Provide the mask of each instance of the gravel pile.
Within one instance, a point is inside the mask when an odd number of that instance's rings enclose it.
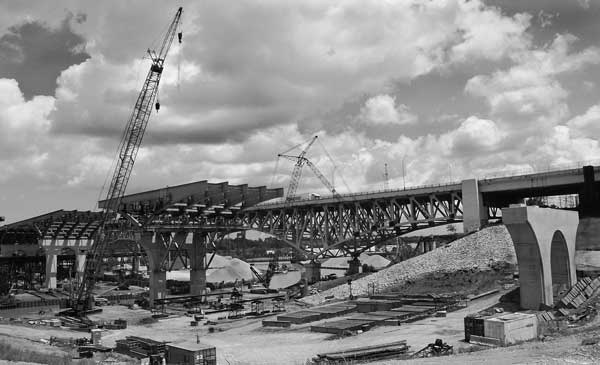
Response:
[[[516,264],[516,256],[511,238],[505,226],[492,226],[457,240],[444,247],[436,249],[427,253],[399,263],[375,273],[352,282],[352,291],[354,296],[367,295],[369,284],[374,283],[378,292],[385,292],[387,288],[391,288],[402,284],[409,280],[414,280],[425,274],[436,272],[452,272],[465,269],[486,269],[499,262],[504,262]],[[348,285],[341,285],[322,292],[316,295],[306,297],[302,300],[311,304],[316,304],[322,302],[324,298],[332,295],[336,298],[346,298],[350,295]]]

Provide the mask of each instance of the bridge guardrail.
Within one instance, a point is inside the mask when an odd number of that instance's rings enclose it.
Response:
[[[586,160],[565,164],[548,165],[546,169],[526,169],[502,171],[486,174],[477,180],[486,182],[493,179],[502,178],[519,178],[525,176],[551,172],[562,173],[566,175],[575,170],[587,165],[600,166],[600,160]],[[430,188],[445,187],[461,184],[463,181],[456,181],[452,182],[413,186],[403,189],[390,189],[353,193],[334,195],[327,195],[316,198],[295,200],[299,202],[318,201],[326,199],[345,198],[350,198],[358,196],[366,196],[384,193],[391,193]],[[266,207],[284,204],[285,200],[280,202],[268,203],[262,202],[253,207]]]

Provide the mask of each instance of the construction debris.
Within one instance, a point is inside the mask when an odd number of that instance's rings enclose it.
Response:
[[[584,277],[573,286],[558,302],[556,306],[557,311],[571,322],[577,322],[583,320],[588,320],[594,318],[597,314],[597,310],[595,306],[591,305],[593,300],[597,297],[600,292],[600,277],[592,279],[588,277]]]
[[[424,357],[428,357],[447,356],[453,354],[453,346],[451,346],[446,343],[441,339],[436,339],[434,343],[431,343],[422,349],[413,354],[412,357],[417,358]]]

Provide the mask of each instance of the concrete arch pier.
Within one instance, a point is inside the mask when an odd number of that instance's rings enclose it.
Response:
[[[575,250],[576,237],[579,220],[577,212],[530,206],[513,206],[502,209],[503,220],[512,238],[518,262],[520,282],[520,304],[522,308],[538,310],[541,304],[553,305],[554,298],[561,289],[569,288],[576,283]]]

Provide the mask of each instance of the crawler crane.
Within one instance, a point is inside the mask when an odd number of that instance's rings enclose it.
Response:
[[[177,31],[182,15],[182,7],[177,10],[158,51],[148,49],[148,53],[151,60],[151,66],[122,136],[118,151],[117,161],[107,193],[105,206],[100,226],[95,236],[93,243],[86,260],[83,275],[77,289],[71,298],[71,306],[73,314],[83,317],[93,306],[93,301],[92,291],[98,274],[101,268],[103,256],[108,243],[116,238],[114,230],[109,228],[111,221],[115,220],[131,174],[132,170],[153,106],[158,110],[161,106],[156,100],[159,84],[164,67],[164,63],[172,43],[177,33],[179,44],[182,40],[182,33]]]

